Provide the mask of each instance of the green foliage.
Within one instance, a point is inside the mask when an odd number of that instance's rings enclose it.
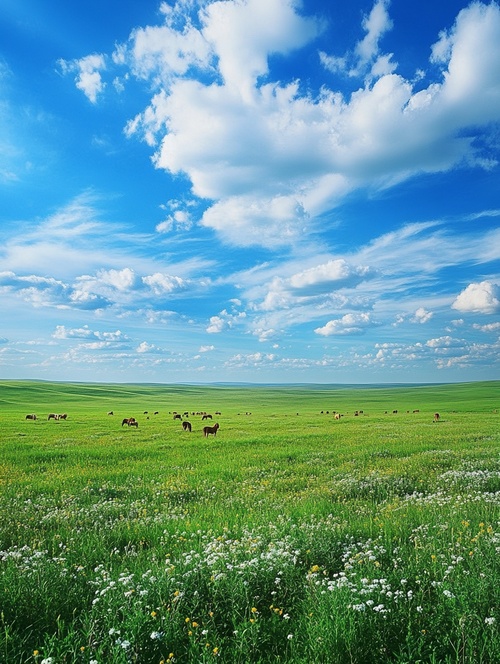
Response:
[[[0,381],[0,659],[2,663],[102,664],[179,662],[380,664],[427,663],[492,664],[500,660],[498,554],[500,550],[500,431],[498,410],[500,383],[365,388],[242,386],[83,385]],[[203,438],[201,412],[207,411],[221,424],[216,437]],[[173,412],[189,412],[193,433],[184,432]],[[50,412],[69,413],[66,420],[47,420]],[[123,417],[137,418],[139,427],[121,426]],[[27,413],[37,413],[37,420],[25,420]],[[335,421],[334,410],[344,415]]]

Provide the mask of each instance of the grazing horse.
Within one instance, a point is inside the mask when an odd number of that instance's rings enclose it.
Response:
[[[57,419],[55,413],[51,413],[49,414],[47,419],[49,420],[53,419]]]
[[[175,413],[173,418],[174,420],[178,419],[181,420],[182,418],[180,414],[179,413]]]
[[[28,420],[36,420],[37,418],[36,414],[28,414],[25,419]]]
[[[114,413],[113,411],[109,411],[107,414],[109,415],[107,416],[111,416],[115,414]]]
[[[212,419],[212,415],[210,414],[205,414],[202,416],[202,420]]]
[[[439,413],[435,413],[434,416],[433,420],[434,422],[438,422],[440,419],[440,415]]]
[[[138,423],[134,417],[129,417],[131,418],[124,418],[121,426],[123,427],[124,424],[127,424],[129,426],[135,426],[136,428],[138,427]]]
[[[203,431],[204,437],[208,437],[211,434],[215,436],[216,436],[217,431],[219,428],[219,424],[217,423],[213,426],[204,426]]]
[[[67,413],[63,413],[63,414],[56,415],[56,419],[61,420],[66,420],[68,416]]]
[[[340,420],[341,418],[341,414],[339,413],[335,413],[334,417],[336,421],[337,420]]]
[[[183,430],[191,432],[192,430],[192,426],[190,422],[188,421],[183,421],[182,424]]]

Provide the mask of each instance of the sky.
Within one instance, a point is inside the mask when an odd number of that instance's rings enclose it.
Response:
[[[201,383],[228,382],[354,384],[459,382],[500,379],[500,5],[496,2],[377,0],[143,0],[126,4],[120,0],[1,0],[0,15],[0,378],[98,382]]]

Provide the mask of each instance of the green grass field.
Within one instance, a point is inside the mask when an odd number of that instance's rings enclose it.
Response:
[[[499,505],[500,501],[500,382],[446,385],[358,387],[312,386],[200,386],[72,384],[20,381],[0,381],[0,663],[101,664],[186,662],[371,664],[394,663],[500,663]],[[185,432],[173,413],[188,412],[193,432]],[[219,422],[217,436],[203,437],[203,425]],[[138,428],[120,425],[128,416],[137,418]],[[47,420],[48,413],[67,413],[67,420]],[[213,421],[202,421],[202,411],[213,415]]]

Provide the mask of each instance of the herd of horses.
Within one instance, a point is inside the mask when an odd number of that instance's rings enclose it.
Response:
[[[57,421],[60,420],[66,420],[68,416],[67,413],[60,414],[54,413],[50,413],[47,418],[47,420],[49,420],[53,419]],[[36,414],[27,414],[25,418],[27,420],[36,420],[38,419]]]
[[[186,411],[182,415],[174,411],[173,416],[173,420],[181,420],[183,431],[192,432],[192,423],[187,419],[183,419],[183,417],[189,417],[190,413]],[[215,437],[220,426],[218,422],[211,426],[206,426],[202,429],[204,437],[208,438],[211,434]],[[121,426],[127,425],[129,427],[139,428],[139,423],[135,417],[129,417],[122,420]],[[68,417],[67,413],[60,414],[56,413],[50,413],[46,420],[66,420]],[[212,420],[212,415],[205,412],[193,412],[192,415],[201,415],[203,421],[208,419]],[[26,415],[25,420],[37,420],[37,414],[31,413]],[[433,416],[433,422],[440,422],[440,414],[436,411]],[[335,411],[332,412],[335,420],[340,420],[343,415]],[[363,414],[363,411],[355,411],[354,415],[358,415]],[[109,411],[107,415],[114,415],[114,411]],[[215,415],[221,415],[221,411],[217,411]],[[398,410],[394,410],[392,414],[397,414]],[[148,411],[144,411],[144,414],[148,415]],[[412,412],[418,413],[419,409]],[[160,414],[156,410],[155,415]],[[323,414],[325,411],[321,411]]]

